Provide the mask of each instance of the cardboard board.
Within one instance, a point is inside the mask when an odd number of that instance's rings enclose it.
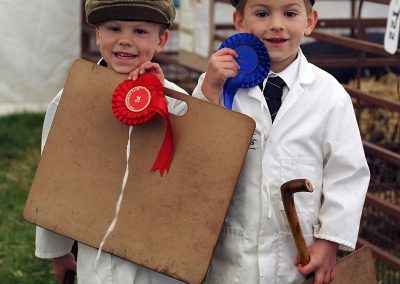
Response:
[[[256,123],[245,115],[166,89],[166,95],[185,101],[189,108],[184,116],[171,116],[175,150],[170,169],[162,178],[158,172],[149,172],[164,138],[165,128],[163,120],[158,116],[146,124],[134,127],[131,138],[131,155],[129,163],[129,176],[117,226],[106,242],[103,250],[188,283],[200,283],[205,276],[244,161]],[[32,223],[91,246],[98,248],[103,237],[114,216],[116,203],[119,196],[126,165],[126,149],[128,138],[128,127],[117,120],[111,112],[111,96],[115,88],[125,77],[111,70],[83,60],[77,60],[73,65],[66,83],[58,109],[23,212],[25,219]]]
[[[376,275],[374,259],[370,247],[365,246],[339,260],[336,264],[335,280],[331,283],[336,284],[377,284]],[[302,283],[305,284],[312,284],[314,279],[310,279]]]

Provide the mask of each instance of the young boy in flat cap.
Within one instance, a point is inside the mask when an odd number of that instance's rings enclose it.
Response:
[[[143,73],[154,73],[166,87],[185,93],[185,91],[174,84],[164,79],[163,73],[159,65],[151,62],[154,54],[160,52],[168,39],[168,29],[172,24],[175,17],[175,9],[171,0],[86,0],[85,9],[88,23],[95,25],[96,29],[96,40],[102,56],[100,64],[114,70],[119,73],[127,74],[127,78],[134,80]],[[56,277],[60,283],[64,283],[64,275],[67,270],[77,271],[78,283],[86,284],[95,283],[181,283],[173,279],[103,252],[100,257],[96,271],[94,265],[97,253],[97,249],[78,243],[78,258],[77,263],[70,252],[74,241],[41,228],[37,226],[36,237],[36,256],[42,258],[53,259],[53,266]],[[42,132],[42,150],[45,144],[61,95],[61,91],[50,104],[47,111]],[[169,112],[177,114],[183,111],[186,106],[171,98],[167,98]]]
[[[337,249],[354,250],[356,243],[361,213],[369,181],[369,173],[351,100],[342,86],[330,75],[307,61],[300,48],[303,37],[312,33],[317,21],[317,11],[313,8],[314,0],[230,0],[236,9],[232,15],[236,31],[254,34],[263,42],[270,56],[271,72],[260,86],[237,90],[233,100],[232,109],[252,117],[257,122],[252,145],[249,149],[224,226],[213,257],[206,283],[259,283],[272,284],[301,283],[304,275],[315,272],[314,283],[329,283],[334,279]],[[224,105],[222,93],[226,80],[238,74],[237,54],[234,49],[224,48],[211,55],[206,73],[201,75],[193,96],[218,104]],[[280,186],[285,182],[296,178],[310,180],[314,187],[314,193],[296,193],[294,199],[311,259],[308,265],[302,266],[296,259],[297,252],[281,201]]]

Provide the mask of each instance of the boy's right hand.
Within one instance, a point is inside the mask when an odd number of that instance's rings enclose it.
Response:
[[[132,80],[135,81],[139,76],[144,74],[147,73],[155,75],[160,81],[164,86],[164,80],[165,78],[162,70],[160,65],[156,63],[150,62],[152,61],[147,61],[140,65],[139,67],[128,74],[128,80]]]
[[[71,270],[75,272],[76,274],[76,262],[74,257],[72,253],[69,253],[69,254],[56,258],[53,259],[53,270],[57,279],[60,284],[64,283],[64,279],[66,271]]]
[[[220,94],[227,79],[237,76],[238,72],[240,68],[238,63],[235,60],[238,56],[236,52],[232,49],[228,48],[223,48],[214,53],[210,58],[207,69],[206,74],[202,86],[201,90],[206,97],[211,102],[215,104],[219,104],[220,98]]]

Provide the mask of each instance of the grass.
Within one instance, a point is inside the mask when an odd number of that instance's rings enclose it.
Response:
[[[0,278],[0,282],[5,284],[14,283],[26,284],[28,283],[43,284],[56,283],[55,279],[52,273],[51,261],[38,259],[34,255],[35,227],[24,220],[22,216],[22,211],[40,156],[40,149],[41,129],[44,117],[44,114],[27,114],[10,115],[0,118]]]

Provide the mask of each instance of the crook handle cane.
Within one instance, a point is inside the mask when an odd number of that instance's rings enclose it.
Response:
[[[310,257],[300,224],[295,207],[294,201],[293,194],[297,192],[313,192],[313,187],[310,181],[306,179],[296,179],[287,182],[281,185],[281,194],[284,207],[297,249],[300,257],[300,261],[303,266],[308,264],[310,261]],[[308,275],[307,274],[306,279],[312,278],[315,275],[312,273]]]
[[[71,284],[75,283],[75,278],[76,274],[75,272],[71,270],[67,270],[65,273],[64,277],[63,284]],[[71,251],[74,256],[75,260],[77,259],[78,249],[78,245],[76,241],[74,243]]]

